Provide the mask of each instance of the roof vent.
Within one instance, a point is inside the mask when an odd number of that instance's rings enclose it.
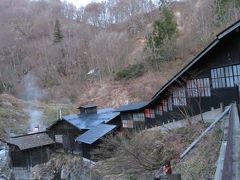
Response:
[[[79,107],[78,109],[79,109],[81,114],[86,113],[97,113],[97,105],[95,104],[87,104],[89,105],[84,105]]]

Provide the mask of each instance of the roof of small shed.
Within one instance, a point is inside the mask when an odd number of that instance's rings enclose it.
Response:
[[[99,125],[79,136],[76,139],[76,141],[83,142],[87,144],[92,144],[99,139],[111,131],[118,126],[114,125],[100,124],[99,124]]]
[[[115,111],[119,112],[126,111],[138,110],[141,109],[141,108],[146,106],[149,102],[139,102],[137,103],[133,103],[125,105],[122,106],[115,110]]]
[[[104,108],[106,109],[101,109],[97,110],[97,113],[91,113],[75,114],[64,116],[62,119],[66,121],[75,127],[81,130],[82,129],[91,129],[98,125],[102,123],[107,123],[115,118],[120,114],[119,112],[115,112],[115,110],[111,108]],[[61,122],[61,120],[60,120],[56,122],[47,129],[49,129],[53,126],[59,122]]]
[[[53,144],[56,143],[44,132],[43,134],[42,132],[40,133],[28,134],[20,136],[10,137],[4,141],[8,144],[17,146],[20,150],[32,149],[33,148],[40,147]]]

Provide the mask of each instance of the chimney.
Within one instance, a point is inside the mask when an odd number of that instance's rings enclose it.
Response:
[[[87,104],[89,105],[84,105],[79,107],[78,109],[80,110],[80,114],[81,114],[88,113],[86,114],[93,113],[97,113],[97,105],[95,104]]]

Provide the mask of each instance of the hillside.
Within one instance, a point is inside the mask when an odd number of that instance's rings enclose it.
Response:
[[[81,105],[93,102],[99,107],[111,107],[115,108],[127,103],[150,100],[157,90],[161,87],[189,62],[214,39],[217,34],[228,25],[240,18],[240,2],[228,0],[203,0],[164,1],[148,0],[107,0],[103,2],[93,2],[86,6],[78,9],[69,3],[58,0],[40,0],[36,1],[28,0],[0,0],[0,22],[1,26],[0,43],[0,139],[15,135],[33,132],[37,129],[43,130],[59,118],[61,109],[62,116],[77,112],[76,108]],[[40,179],[45,177],[69,179],[93,178],[114,179],[146,179],[151,178],[167,158],[172,160],[174,171],[182,174],[183,179],[205,179],[213,176],[215,169],[215,163],[218,155],[222,133],[221,124],[217,125],[185,159],[179,159],[179,155],[208,125],[204,123],[196,123],[180,129],[162,132],[151,129],[136,133],[121,133],[101,139],[100,147],[93,152],[93,156],[100,160],[94,167],[85,166],[85,163],[81,157],[60,152],[54,152],[49,162],[34,167],[31,176],[35,179]],[[0,173],[6,171],[1,166]]]
[[[79,156],[66,153],[53,153],[50,160],[46,163],[37,165],[32,168],[29,177],[36,179],[55,178],[57,179],[61,177],[63,179],[71,177],[71,179],[102,179],[106,180],[113,179],[121,180],[138,179],[153,179],[155,174],[166,159],[171,158],[172,160],[173,173],[181,173],[182,179],[200,179],[213,178],[215,171],[215,163],[218,157],[220,147],[223,134],[221,127],[221,124],[219,124],[205,136],[199,144],[183,159],[179,159],[179,156],[188,146],[207,126],[207,124],[197,123],[190,128],[186,127],[170,131],[166,133],[150,129],[145,132],[137,133],[131,136],[131,139],[120,136],[108,138],[105,139],[104,142],[99,151],[95,152],[98,155],[103,155],[109,153],[108,145],[118,147],[111,153],[112,158],[100,161],[95,164],[91,164],[87,161],[85,161]],[[0,170],[0,175],[4,174],[7,178],[11,174],[9,168],[1,167]],[[138,154],[138,156],[134,156],[134,154]]]
[[[70,4],[54,1],[31,1],[25,0],[21,1],[15,0],[11,1],[3,0],[0,4],[0,21],[2,28],[0,35],[0,57],[1,63],[0,70],[0,92],[5,92],[21,99],[27,99],[27,87],[31,84],[37,85],[44,96],[36,98],[40,101],[58,103],[73,103],[77,105],[94,101],[100,106],[110,106],[117,107],[125,102],[148,100],[160,87],[186,64],[213,39],[216,34],[229,24],[238,19],[238,7],[230,3],[217,5],[214,0],[202,1],[187,0],[178,2],[173,1],[167,5],[174,15],[178,31],[172,42],[165,47],[163,53],[168,55],[171,59],[161,61],[157,68],[151,65],[145,51],[147,44],[147,37],[153,30],[153,25],[156,20],[163,20],[162,13],[158,10],[158,6],[151,1],[130,1],[126,0],[112,1],[109,5],[102,3],[92,3],[84,8],[77,9]],[[124,72],[131,65],[140,67],[134,76],[127,78],[116,78],[119,72]],[[221,7],[223,11],[219,12],[216,7]],[[94,68],[97,73],[89,74]],[[229,14],[223,14],[228,10]]]
[[[57,114],[60,108],[61,108],[63,116],[74,112],[75,107],[71,105],[57,104],[47,104],[36,101],[24,101],[7,94],[1,94],[0,97],[0,138],[3,138],[9,136],[19,135],[27,133],[32,132],[34,128],[38,126],[40,131],[44,129],[44,128],[48,126],[52,123],[57,120]]]

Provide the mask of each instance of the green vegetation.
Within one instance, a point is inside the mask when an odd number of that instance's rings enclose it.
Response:
[[[161,48],[163,45],[165,39],[171,39],[177,32],[177,25],[175,21],[174,20],[174,16],[172,11],[166,7],[164,7],[163,9],[162,7],[163,20],[158,20],[154,22],[153,28],[154,28],[153,32],[149,34],[148,39],[148,46],[153,49],[154,48]]]
[[[231,17],[232,16],[229,10],[235,9],[239,9],[240,5],[240,0],[217,0],[215,1],[216,7],[217,23],[216,23],[219,27],[219,25],[227,23]]]
[[[132,64],[134,65],[130,65],[126,68],[119,70],[116,74],[115,79],[118,80],[124,79],[127,80],[129,79],[138,77],[142,75],[145,71],[144,65],[142,64]]]
[[[147,46],[145,51],[147,55],[147,59],[152,67],[157,68],[158,70],[159,65],[162,61],[166,61],[171,59],[175,56],[174,49],[174,44],[176,40],[177,28],[177,23],[175,22],[173,13],[171,10],[164,6],[165,7],[159,8],[162,13],[162,19],[160,20],[155,21],[153,27],[153,32],[148,35],[147,40]]]
[[[54,28],[54,34],[53,32],[54,37],[54,41],[53,39],[54,43],[56,43],[60,42],[63,38],[62,32],[61,31],[60,24],[59,20],[56,20]]]
[[[23,112],[18,112],[8,107],[8,108],[0,106],[0,138],[5,136],[10,133],[21,134],[25,132],[26,132],[27,129],[28,119],[25,113]]]
[[[36,109],[42,112],[43,114],[41,118],[43,125],[48,126],[57,120],[57,113],[61,107],[62,116],[70,114],[75,112],[71,111],[74,109],[71,105],[66,105],[50,104],[35,102],[29,102],[23,101],[12,96],[5,94],[1,94],[0,97],[0,138],[5,138],[3,137],[9,136],[10,133],[17,134],[23,134],[27,132],[29,127],[29,118],[28,110],[29,108]]]

